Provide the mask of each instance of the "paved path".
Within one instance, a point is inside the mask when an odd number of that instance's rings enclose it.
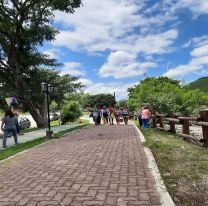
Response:
[[[39,138],[42,137],[46,136],[46,130],[49,130],[45,128],[46,129],[42,129],[30,132],[24,133],[24,135],[22,135],[18,136],[18,143],[22,143],[34,140]],[[79,125],[75,124],[77,125],[73,124],[71,124],[73,125],[62,125],[53,127],[50,129],[54,131],[54,133],[55,133],[69,129],[73,128]],[[12,135],[11,137],[7,139],[7,146],[9,147],[14,145],[14,139]],[[1,143],[0,151],[3,150],[2,145]],[[2,143],[2,138],[1,141]]]
[[[122,206],[145,205],[149,205],[153,206],[160,205],[160,201],[151,172],[147,165],[147,160],[141,143],[138,138],[136,129],[132,126],[119,125],[98,127],[91,125],[86,128],[78,130],[63,138],[48,142],[0,164],[0,206],[7,205],[26,205],[30,206],[39,205],[63,205],[77,206],[86,205],[102,205],[106,206],[115,205]]]

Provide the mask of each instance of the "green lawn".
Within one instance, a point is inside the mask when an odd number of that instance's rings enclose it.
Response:
[[[0,160],[6,159],[7,158],[18,153],[33,147],[35,146],[43,143],[48,141],[50,140],[45,137],[40,137],[40,138],[35,140],[20,144],[19,145],[10,147],[4,150],[0,151]],[[80,126],[62,131],[55,134],[53,139],[59,138],[66,134],[78,129],[80,129],[88,125],[88,123],[86,123]]]
[[[179,138],[177,135],[155,129],[141,129],[146,139],[145,146],[149,147],[153,153],[161,174],[164,180],[166,187],[176,203],[176,205],[191,206],[191,205],[204,206],[208,200],[208,148],[205,148],[194,145],[184,141],[184,140]]]

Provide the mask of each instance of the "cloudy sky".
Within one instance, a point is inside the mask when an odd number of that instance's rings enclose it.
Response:
[[[146,76],[167,76],[174,79],[178,79],[190,82],[204,76],[208,76],[208,0],[107,0],[103,1],[91,0],[83,0],[83,6],[77,10],[73,15],[60,12],[55,12],[55,18],[54,25],[61,30],[54,42],[48,43],[44,46],[44,52],[59,60],[63,64],[62,73],[79,76],[81,81],[86,85],[85,91],[92,94],[103,93],[111,93],[116,92],[118,99],[126,98],[127,92],[127,88],[137,83]]]

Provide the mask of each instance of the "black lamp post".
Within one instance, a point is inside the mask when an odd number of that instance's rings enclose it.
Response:
[[[47,137],[51,137],[53,133],[53,131],[51,131],[50,120],[50,112],[49,103],[50,101],[49,96],[49,92],[51,92],[57,89],[50,84],[45,83],[41,83],[41,89],[45,94],[46,92],[47,98],[47,111],[48,127],[48,131],[46,131],[46,135]]]

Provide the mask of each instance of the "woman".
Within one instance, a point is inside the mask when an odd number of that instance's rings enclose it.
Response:
[[[122,114],[125,125],[128,125],[129,115],[129,113],[127,109],[125,107],[122,112]]]
[[[121,113],[121,109],[120,111],[119,107],[116,107],[115,111],[114,109],[114,114],[116,121],[117,124],[120,124]]]
[[[7,110],[5,113],[5,115],[3,119],[2,118],[1,130],[4,131],[3,142],[3,148],[6,148],[7,147],[6,144],[9,133],[12,132],[14,137],[14,140],[15,144],[18,144],[17,137],[17,132],[16,125],[18,120],[16,116],[15,116],[11,110]]]
[[[100,110],[95,106],[92,110],[90,116],[91,117],[93,117],[93,122],[94,120],[95,125],[100,125]]]
[[[109,109],[110,112],[109,121],[111,125],[114,125],[114,109],[115,108],[111,107]]]
[[[142,124],[144,128],[148,128],[149,127],[148,122],[149,124],[149,120],[151,116],[151,112],[149,111],[148,106],[144,106],[144,107],[141,113],[142,119]]]
[[[108,121],[109,119],[110,113],[109,109],[105,106],[104,105],[102,110],[101,110],[103,122],[104,125],[108,125]]]

